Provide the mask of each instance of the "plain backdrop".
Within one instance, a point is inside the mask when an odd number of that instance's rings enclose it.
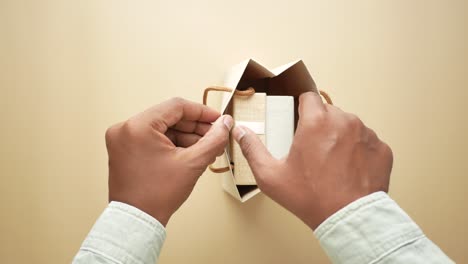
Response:
[[[468,157],[467,92],[468,70],[468,1],[418,0],[298,1],[246,0],[224,1],[139,1],[107,0],[53,1],[0,0],[0,263],[69,263],[95,221],[107,204],[107,156],[104,141],[105,128],[166,99],[177,96],[200,102],[204,87],[222,83],[225,71],[232,65],[251,57],[271,68],[299,58],[304,60],[319,87],[329,92],[338,107],[356,114],[392,147],[395,158],[390,194],[422,228],[429,237],[457,262],[466,264],[468,238],[467,185]],[[173,217],[167,228],[167,238],[159,263],[329,263],[310,229],[263,194],[242,205],[221,190],[219,176],[207,171],[200,179],[192,195]],[[216,105],[218,99],[214,97],[210,103]]]

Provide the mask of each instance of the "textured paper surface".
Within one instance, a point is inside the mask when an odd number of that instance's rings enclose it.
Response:
[[[292,96],[267,96],[266,101],[266,144],[267,148],[274,158],[280,159],[286,156],[288,153],[293,140],[294,132],[294,100]]]
[[[233,117],[235,121],[263,123],[264,124],[266,116],[266,93],[256,93],[251,96],[233,96]],[[243,155],[239,145],[233,138],[231,138],[232,154],[232,160],[234,164],[234,177],[236,185],[255,185],[256,183],[255,179],[246,159]],[[261,141],[265,143],[265,134],[258,134]]]

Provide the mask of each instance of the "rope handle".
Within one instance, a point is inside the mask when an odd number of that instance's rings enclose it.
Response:
[[[207,87],[204,91],[203,98],[203,104],[207,106],[207,102],[208,94],[211,91],[228,92],[232,92],[233,90],[232,88],[220,86],[209,86],[211,87]],[[228,171],[232,169],[234,169],[234,164],[230,163],[230,166],[223,167],[219,168],[213,167],[210,163],[209,168],[212,172],[217,173],[223,173]],[[251,87],[247,88],[249,89],[243,91],[239,90],[236,90],[234,94],[238,96],[250,96],[254,94],[255,93],[255,89]]]
[[[207,105],[207,101],[208,93],[211,91],[230,92],[232,92],[232,88],[220,86],[209,86],[211,87],[207,87],[204,91],[203,98],[203,104],[206,105]],[[254,94],[255,92],[254,88],[250,87],[248,89],[243,91],[239,90],[237,90],[235,91],[235,95],[242,96],[250,96]]]
[[[319,95],[320,95],[324,98],[327,103],[328,104],[333,105],[333,102],[331,98],[328,93],[322,90],[319,90]]]
[[[204,90],[203,97],[203,105],[207,105],[208,94],[210,91],[227,92],[232,92],[233,90],[232,88],[220,86],[209,86]],[[223,173],[228,171],[232,169],[234,169],[234,164],[230,163],[229,166],[217,168],[212,166],[212,164],[208,166],[210,170],[215,173]],[[235,90],[234,95],[241,96],[250,96],[254,94],[255,93],[255,89],[251,87],[250,87],[246,90]],[[325,91],[321,90],[319,90],[319,94],[323,97],[328,104],[333,105],[333,103],[331,97]]]

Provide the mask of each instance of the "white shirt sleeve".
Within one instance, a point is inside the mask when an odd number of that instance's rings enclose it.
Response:
[[[166,236],[165,228],[155,218],[136,208],[127,204],[118,202],[111,202],[101,215],[84,241],[79,251],[75,257],[72,263],[114,263],[137,264],[156,263]]]
[[[426,237],[422,231],[400,207],[385,192],[376,192],[353,202],[331,216],[316,229],[315,233],[325,251],[333,263],[361,264],[368,263],[454,263],[433,243]],[[88,235],[72,263],[127,263],[131,264],[156,263],[166,236],[165,228],[153,217],[134,207],[123,203],[111,202],[99,218]]]
[[[425,235],[416,223],[384,192],[376,192],[353,202],[337,212],[321,224],[314,232],[321,245],[333,263],[361,264],[366,263],[454,263],[431,241]]]

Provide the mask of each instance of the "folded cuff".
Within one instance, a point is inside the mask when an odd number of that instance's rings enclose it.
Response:
[[[88,251],[100,255],[117,263],[155,263],[159,255],[161,248],[166,237],[166,233],[165,229],[155,218],[136,208],[127,204],[119,202],[111,202],[99,218],[82,245],[80,251]]]
[[[401,247],[407,244],[411,243],[424,236],[423,232],[401,208],[384,192],[376,192],[357,200],[338,211],[321,224],[314,233],[327,254],[333,263],[368,263],[375,262]]]

